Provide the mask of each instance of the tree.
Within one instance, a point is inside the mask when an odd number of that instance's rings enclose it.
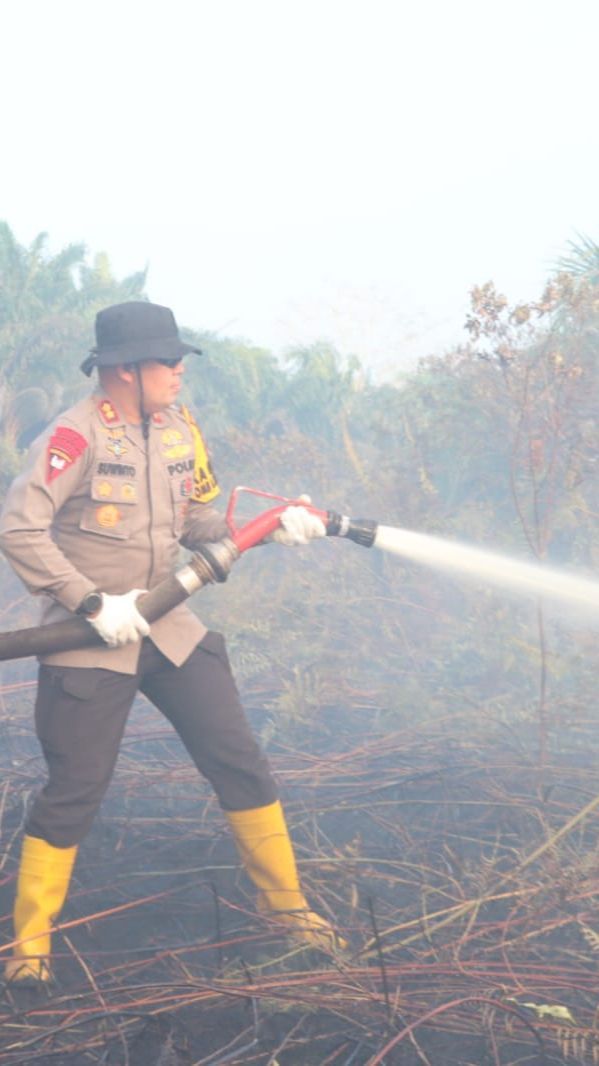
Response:
[[[599,285],[599,245],[591,239],[581,235],[576,242],[569,242],[569,253],[558,260],[558,270],[593,285]]]
[[[47,251],[47,235],[41,232],[28,247],[20,245],[6,222],[0,222],[0,415],[2,422],[2,441],[3,477],[10,479],[18,464],[18,454],[57,413],[78,395],[78,365],[92,341],[92,324],[97,310],[109,303],[143,298],[146,273],[139,272],[119,281],[113,276],[106,255],[97,255],[92,266],[86,265],[84,244],[71,244],[54,255]]]

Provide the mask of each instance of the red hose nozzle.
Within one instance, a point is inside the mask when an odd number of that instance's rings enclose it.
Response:
[[[371,547],[375,540],[378,526],[376,522],[366,519],[356,519],[333,512],[320,509],[300,498],[295,499],[278,496],[267,492],[242,486],[233,489],[225,515],[231,538],[240,553],[260,543],[280,526],[280,514],[289,506],[301,506],[322,520],[328,536],[340,536],[366,547]],[[262,498],[279,501],[278,505],[269,509],[248,522],[240,528],[235,523],[234,513],[239,493],[244,493]]]

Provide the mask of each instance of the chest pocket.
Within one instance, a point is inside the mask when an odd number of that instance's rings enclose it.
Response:
[[[112,477],[95,476],[91,481],[90,501],[85,505],[80,523],[80,530],[115,539],[125,540],[130,538],[139,501],[138,485],[136,480]]]

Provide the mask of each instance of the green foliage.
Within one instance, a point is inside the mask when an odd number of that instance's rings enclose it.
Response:
[[[558,260],[558,266],[560,270],[595,285],[599,285],[599,245],[590,238],[580,235],[576,242],[569,242],[569,253]]]
[[[1,487],[4,492],[9,484],[19,472],[21,461],[21,457],[15,445],[11,442],[10,437],[3,434],[0,437],[0,455]]]
[[[204,429],[208,435],[226,436],[233,423],[242,430],[267,423],[272,412],[276,411],[284,379],[280,368],[274,356],[265,350],[239,342],[219,338],[212,334],[194,334],[187,332],[184,336],[202,349],[202,356],[187,360],[185,379],[189,400],[195,409],[201,409]]]
[[[93,342],[93,322],[96,312],[106,304],[142,298],[146,272],[137,273],[120,281],[113,276],[106,255],[98,255],[90,268],[85,262],[85,249],[82,244],[70,245],[53,256],[47,249],[47,235],[42,233],[27,248],[19,245],[6,222],[0,222],[0,411],[3,431],[13,446],[24,447],[62,409],[69,405],[86,387],[78,365]],[[30,387],[33,380],[36,384],[33,394]]]

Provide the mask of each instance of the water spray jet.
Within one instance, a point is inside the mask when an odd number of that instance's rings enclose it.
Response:
[[[382,550],[439,570],[458,573],[468,579],[482,581],[486,584],[513,590],[521,594],[529,594],[597,611],[599,607],[599,582],[536,563],[527,562],[435,536],[404,529],[378,526],[374,546]]]

